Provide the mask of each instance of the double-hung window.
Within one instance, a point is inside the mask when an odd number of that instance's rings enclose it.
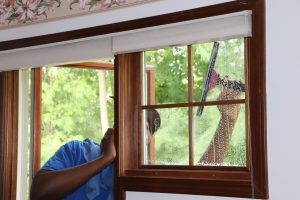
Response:
[[[258,119],[263,119],[262,108],[256,107],[264,102],[259,98],[259,93],[263,88],[263,73],[260,68],[259,58],[260,50],[256,51],[260,46],[257,33],[257,21],[253,24],[252,20],[257,18],[257,14],[250,10],[242,11],[182,22],[160,27],[154,27],[147,30],[139,30],[118,36],[113,40],[113,50],[117,53],[116,60],[116,112],[118,128],[117,149],[119,153],[116,164],[116,199],[123,199],[126,191],[163,192],[259,198],[267,198],[265,162],[258,161],[266,155],[261,136],[265,133]],[[153,67],[153,74],[150,78],[145,71],[149,65]]]
[[[143,87],[142,95],[143,99],[141,108],[143,113],[142,123],[142,145],[143,159],[142,164],[146,166],[189,166],[193,167],[200,166],[206,166],[247,167],[248,161],[247,146],[246,103],[245,77],[244,38],[223,41],[174,47],[145,52],[145,66],[150,64],[155,67],[155,78],[153,87]],[[144,85],[150,85],[146,72],[143,78]]]
[[[49,45],[49,36],[39,36],[36,40],[28,39],[4,42],[2,50],[48,44],[43,46],[4,53],[0,55],[2,66],[9,66],[5,70],[17,69],[21,66],[42,66],[46,64],[59,63],[115,56],[114,69],[114,91],[116,139],[117,156],[115,160],[115,199],[125,199],[127,191],[156,192],[257,198],[268,199],[268,192],[266,146],[266,101],[265,72],[265,33],[264,0],[238,0],[199,8],[97,27],[52,35],[52,42],[67,42]],[[0,126],[4,133],[0,145],[6,151],[0,152],[4,160],[0,174],[5,175],[0,191],[10,191],[6,196],[15,194],[14,177],[16,177],[17,133],[16,129],[18,96],[17,91],[18,81],[17,72],[0,72],[0,92],[3,96],[0,101],[1,106],[0,110],[2,119]],[[40,121],[34,121],[33,133],[37,133]],[[33,144],[34,154],[39,155],[40,145]],[[34,162],[33,171],[37,170],[40,162]],[[41,76],[37,70],[32,76]],[[38,113],[38,106],[32,110]],[[78,41],[67,41],[78,38]]]

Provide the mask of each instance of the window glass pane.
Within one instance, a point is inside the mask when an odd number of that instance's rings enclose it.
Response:
[[[178,103],[187,102],[188,98],[188,78],[187,55],[187,46],[177,47],[168,48],[145,52],[146,67],[145,68],[145,83],[144,95],[145,97],[150,95],[149,92],[152,92],[155,97],[155,101],[153,102],[145,101],[147,105],[154,104],[161,104]],[[155,70],[155,82],[147,82],[147,69],[154,68]],[[153,87],[152,91],[149,89]],[[154,86],[150,85],[154,83]]]
[[[144,150],[145,164],[164,165],[189,165],[189,146],[188,142],[189,138],[188,127],[188,108],[167,108],[165,109],[158,109],[154,110],[150,109],[145,111],[145,119],[146,119],[144,135]],[[155,141],[150,139],[155,136]],[[154,132],[154,136],[150,133]]]
[[[72,140],[83,140],[86,138],[90,138],[99,143],[108,126],[112,127],[114,119],[114,103],[112,98],[109,97],[114,94],[113,70],[110,71],[62,67],[50,67],[43,67],[42,74],[42,150],[41,159],[42,165],[64,144]],[[105,103],[100,104],[100,99],[104,100]],[[101,113],[104,112],[104,116],[101,117]],[[106,90],[99,88],[105,88]]]
[[[236,90],[244,91],[245,75],[244,52],[244,38],[235,39],[224,41],[219,41],[219,47],[213,48],[215,43],[208,43],[192,45],[193,71],[193,101],[197,102],[201,102],[202,97],[205,86],[207,90],[206,97],[206,101],[213,101],[217,100],[220,93],[220,88],[225,87],[233,88]],[[213,50],[218,49],[216,59],[215,65],[212,65],[211,72],[209,78],[207,78],[210,60]],[[243,91],[239,98],[244,99],[245,95]],[[204,84],[207,82],[209,84]]]
[[[195,165],[208,166],[246,166],[247,164],[246,148],[245,109],[244,104],[231,104],[233,105],[213,106],[207,106],[204,108],[202,116],[200,117],[195,114],[199,108],[193,108],[194,116],[194,131],[195,135],[194,148],[194,157]]]

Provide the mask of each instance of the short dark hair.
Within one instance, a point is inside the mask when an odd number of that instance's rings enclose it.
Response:
[[[149,109],[148,111],[147,109],[147,120],[151,134],[154,134],[160,127],[161,123],[161,119],[159,114],[157,110],[153,109]]]

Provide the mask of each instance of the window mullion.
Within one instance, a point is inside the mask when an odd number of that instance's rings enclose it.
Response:
[[[30,180],[33,180],[32,179],[36,173],[40,168],[41,160],[41,110],[42,96],[41,98],[42,92],[42,69],[40,68],[36,68],[32,69],[32,79],[31,88],[32,98],[31,103],[32,101],[31,120],[31,131],[30,140],[31,148],[30,157],[31,161],[30,166]]]
[[[189,107],[189,115],[188,119],[189,123],[189,165],[192,166],[194,165],[194,139],[193,120],[193,107]],[[193,78],[192,73],[193,75],[192,62],[192,46],[190,45],[188,45],[188,101],[189,103],[193,102]]]

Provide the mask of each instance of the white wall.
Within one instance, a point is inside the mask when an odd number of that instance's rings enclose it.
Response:
[[[300,172],[299,167],[300,163],[299,148],[300,134],[299,127],[300,111],[298,103],[300,102],[300,90],[297,89],[297,82],[300,78],[300,49],[300,28],[298,19],[300,19],[300,0],[290,0],[286,1],[278,0],[266,0],[267,8],[267,83],[268,139],[269,173],[270,199],[275,200],[283,200],[298,199],[299,192]],[[103,23],[109,23],[136,17],[142,17],[176,11],[204,5],[211,1],[218,2],[223,0],[187,0],[183,2],[187,5],[181,5],[182,0],[163,0],[147,6],[143,12],[129,12],[129,8],[123,11],[123,15],[119,17],[108,13],[98,14],[97,19]],[[57,22],[55,26],[51,23],[46,27],[40,24],[23,28],[4,30],[0,30],[0,41],[2,41],[41,34],[63,31],[67,29],[73,29],[91,26],[95,25],[95,17],[92,21],[90,16],[67,20],[69,23]],[[231,198],[224,198],[184,195],[145,193],[127,192],[128,200],[147,200],[157,199],[172,200],[194,200],[233,199]],[[117,10],[111,12],[115,13]],[[156,8],[157,5],[161,5]]]
[[[300,28],[299,24],[300,14],[299,10],[300,4],[300,0],[290,0],[286,1],[278,0],[267,0],[267,81],[268,137],[269,174],[270,190],[270,196],[272,200],[293,199],[299,199],[299,193],[300,173],[299,169],[300,161],[299,151],[300,143],[299,145],[300,138],[299,119],[300,109],[299,105],[300,99],[300,91],[297,87],[299,79],[300,71],[299,49],[300,45]]]
[[[300,162],[299,150],[300,144],[300,91],[297,87],[300,79],[300,28],[299,24],[300,14],[300,0],[290,0],[286,1],[278,0],[266,0],[267,24],[266,22],[267,32],[267,111],[268,146],[269,184],[270,200],[292,200],[299,199],[300,172],[299,168]],[[137,193],[127,192],[128,200],[137,200],[141,199],[146,200],[158,199],[169,200],[199,200],[236,199],[234,198],[223,198],[198,196],[142,193]]]
[[[300,28],[299,24],[300,14],[300,0],[290,0],[286,1],[278,0],[266,0],[267,22],[267,94],[268,152],[269,184],[270,200],[292,200],[299,199],[300,172],[299,168],[300,162],[299,150],[300,144],[300,91],[297,87],[300,76]],[[165,194],[137,193],[129,192],[127,194],[129,200],[137,200],[141,199],[146,200],[154,199],[173,200],[199,200],[236,199],[234,198],[224,198],[197,196]]]

